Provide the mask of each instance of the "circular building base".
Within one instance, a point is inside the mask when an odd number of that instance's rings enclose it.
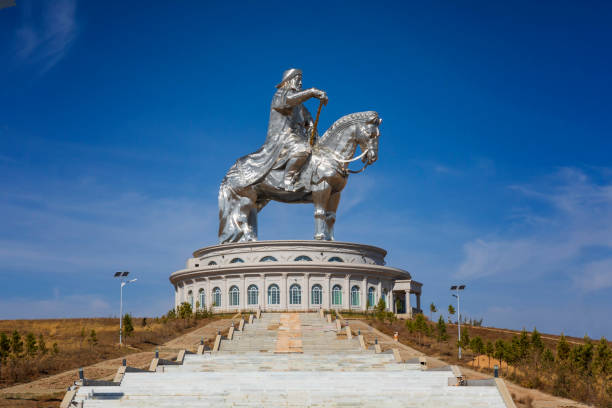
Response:
[[[364,311],[375,306],[382,297],[388,310],[411,315],[414,309],[410,305],[409,294],[414,293],[417,298],[416,309],[420,309],[421,283],[412,280],[411,274],[404,270],[385,266],[386,250],[373,246],[346,242],[324,241],[280,241],[259,241],[218,245],[196,250],[187,262],[187,268],[171,273],[170,280],[175,289],[175,307],[184,302],[190,303],[194,309],[203,307],[214,312],[263,311],[303,311],[325,309]]]

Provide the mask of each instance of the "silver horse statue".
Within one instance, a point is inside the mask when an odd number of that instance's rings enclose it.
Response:
[[[257,240],[257,213],[271,200],[289,203],[313,203],[315,208],[314,215],[315,227],[314,240],[334,240],[334,224],[341,193],[347,182],[349,172],[358,173],[377,160],[378,155],[379,127],[382,121],[377,112],[367,111],[347,115],[337,120],[324,134],[312,148],[312,152],[301,170],[293,188],[288,190],[284,182],[285,169],[281,168],[273,168],[256,182],[246,185],[241,181],[245,180],[241,164],[250,154],[238,160],[230,169],[221,183],[219,194],[219,243],[251,241]],[[365,166],[359,171],[348,170],[348,164],[360,158]],[[354,157],[358,145],[363,154]]]

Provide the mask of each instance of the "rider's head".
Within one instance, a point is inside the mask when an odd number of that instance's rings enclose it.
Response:
[[[283,74],[283,78],[281,82],[275,87],[279,88],[285,88],[297,90],[301,90],[302,86],[302,70],[293,68],[292,69],[286,70]]]

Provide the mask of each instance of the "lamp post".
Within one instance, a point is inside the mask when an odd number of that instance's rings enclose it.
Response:
[[[454,285],[449,288],[457,293],[452,295],[457,298],[457,302],[458,324],[458,358],[460,359],[462,358],[461,339],[461,332],[460,327],[461,323],[460,304],[460,296],[459,292],[460,290],[464,290],[466,285]]]
[[[122,271],[118,272],[115,272],[114,277],[119,278],[121,282],[120,287],[120,322],[119,341],[120,347],[122,344],[122,321],[123,317],[122,308],[122,295],[123,287],[130,283],[131,283],[137,280],[137,278],[131,280],[127,280],[127,276],[129,275],[129,271]]]

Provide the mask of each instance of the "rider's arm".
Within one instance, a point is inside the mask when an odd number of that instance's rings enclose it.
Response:
[[[295,106],[300,104],[311,98],[317,98],[323,100],[325,104],[327,100],[327,96],[325,92],[315,88],[312,88],[305,90],[288,94],[286,98],[286,104],[290,106]]]

